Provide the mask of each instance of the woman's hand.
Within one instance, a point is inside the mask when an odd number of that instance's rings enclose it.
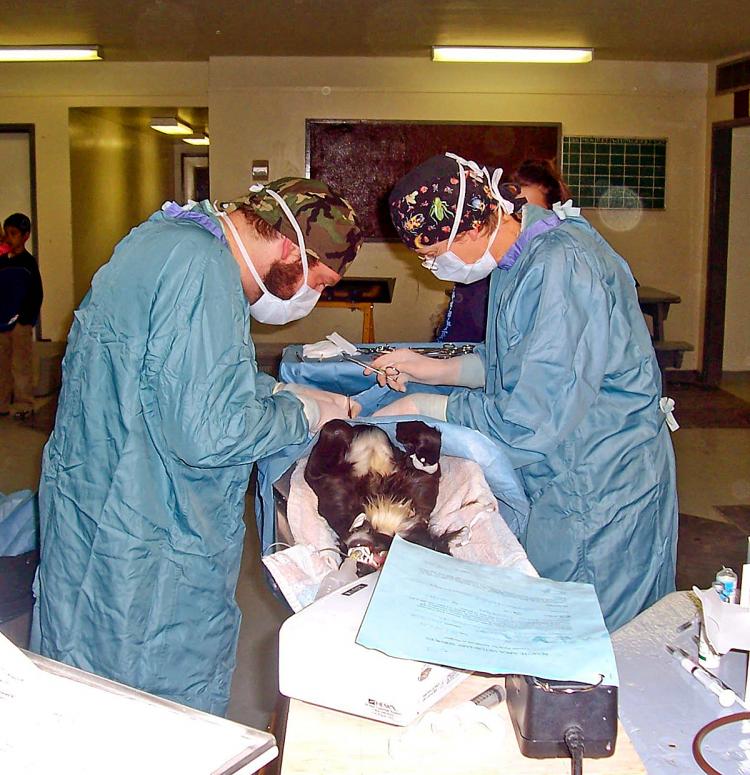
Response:
[[[446,420],[448,396],[434,393],[413,393],[396,400],[372,413],[374,417],[418,415],[434,418],[442,421]]]
[[[416,404],[409,395],[399,399],[373,412],[372,416],[375,417],[418,415],[420,414],[419,410]]]
[[[399,349],[381,355],[372,362],[372,366],[387,372],[383,374],[377,374],[377,380],[380,385],[390,387],[401,392],[405,392],[407,382],[412,381],[427,384],[446,384],[441,382],[445,368],[445,361],[431,358],[408,349]],[[374,372],[370,369],[365,369],[365,376]]]

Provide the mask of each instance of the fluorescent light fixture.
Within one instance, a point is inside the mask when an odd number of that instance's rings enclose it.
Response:
[[[0,62],[33,62],[56,61],[93,61],[102,59],[100,48],[94,45],[42,45],[40,46],[0,46]]]
[[[432,46],[432,61],[451,62],[504,62],[527,63],[583,63],[590,62],[593,57],[593,49],[553,48],[481,47],[457,46]]]
[[[170,135],[193,135],[193,128],[187,124],[174,117],[161,117],[159,118],[153,118],[150,122],[150,127],[155,130]]]
[[[183,142],[193,145],[198,146],[208,146],[210,143],[209,138],[206,134],[202,136],[188,137],[182,137]]]

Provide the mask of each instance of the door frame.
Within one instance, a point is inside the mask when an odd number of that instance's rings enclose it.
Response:
[[[729,234],[733,129],[750,125],[750,117],[712,123],[707,263],[704,329],[701,381],[708,386],[718,387],[722,378],[725,324]]]

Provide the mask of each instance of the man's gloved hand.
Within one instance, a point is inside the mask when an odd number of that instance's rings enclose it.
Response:
[[[334,419],[347,419],[357,417],[362,407],[349,397],[344,395],[318,389],[313,387],[291,383],[278,383],[274,389],[274,393],[282,390],[293,393],[301,402],[311,433],[315,433],[327,422]]]
[[[350,399],[346,396],[338,396],[338,394],[331,394],[343,400],[343,404],[340,400],[333,401],[325,399],[320,399],[315,402],[317,408],[317,412],[313,410],[308,418],[308,422],[311,433],[316,433],[329,421],[335,419],[350,419],[358,416],[361,407],[357,402]],[[303,405],[307,417],[307,403],[310,399],[304,398]]]

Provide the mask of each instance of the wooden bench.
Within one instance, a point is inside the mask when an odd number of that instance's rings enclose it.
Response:
[[[693,344],[683,341],[654,341],[653,344],[659,365],[662,370],[669,367],[674,368],[680,368],[682,364],[683,354],[694,350]]]
[[[653,341],[653,344],[661,374],[662,388],[664,390],[666,383],[666,375],[665,371],[668,367],[677,369],[681,367],[684,353],[694,351],[693,345],[684,341]]]

